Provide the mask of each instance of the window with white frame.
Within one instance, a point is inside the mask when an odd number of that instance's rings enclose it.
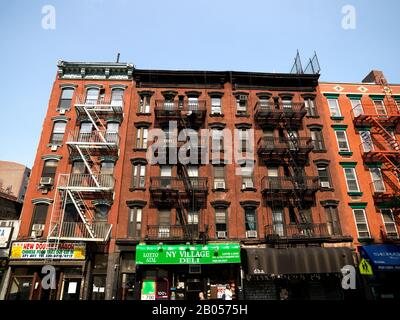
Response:
[[[142,163],[137,163],[133,165],[132,188],[144,188],[145,186],[146,165],[147,164]]]
[[[242,190],[254,188],[254,166],[243,166],[241,167],[242,183]]]
[[[335,132],[337,140],[339,151],[340,152],[346,152],[350,151],[349,145],[347,137],[346,131],[342,130],[336,130]]]
[[[257,229],[257,219],[256,208],[254,207],[246,207],[245,209],[244,207],[245,215],[245,223],[246,231],[256,231]]]
[[[355,168],[343,168],[344,170],[345,178],[347,186],[348,192],[358,192],[360,191],[358,182],[356,174]]]
[[[59,110],[69,110],[70,108],[71,103],[74,91],[74,89],[72,88],[63,88],[62,91],[61,96],[58,107]]]
[[[214,185],[214,189],[218,190],[219,189],[224,189],[226,188],[225,177],[225,166],[218,166],[214,165],[213,168]]]
[[[91,88],[87,90],[86,97],[86,104],[96,104],[98,100],[99,96],[99,89],[97,88]]]
[[[211,142],[211,150],[216,152],[223,151],[224,147],[224,137],[223,130],[221,129],[212,129],[211,134],[212,141]]]
[[[239,114],[243,114],[247,113],[247,102],[248,98],[247,95],[237,95],[236,97],[236,101],[237,113]]]
[[[67,122],[63,121],[55,121],[53,127],[53,131],[51,137],[50,143],[56,145],[57,145],[62,143],[66,127]]]
[[[195,225],[197,225],[199,222],[199,210],[189,210],[188,213],[188,224]]]
[[[216,231],[219,232],[226,232],[227,230],[227,210],[224,208],[216,208],[215,211],[215,217]]]
[[[222,114],[222,110],[221,97],[211,97],[211,114],[215,115],[220,114]]]
[[[148,129],[147,127],[139,127],[137,128],[136,143],[136,148],[141,149],[146,149],[147,147]]]
[[[310,129],[310,132],[313,146],[315,151],[321,151],[325,150],[325,147],[323,138],[322,129],[320,128],[312,128],[314,129]]]
[[[359,133],[362,144],[362,145],[364,152],[369,152],[374,150],[374,147],[370,131],[366,130],[360,130]]]
[[[369,168],[370,173],[375,192],[384,192],[385,190],[385,186],[382,174],[380,168]]]
[[[318,116],[317,110],[316,107],[315,100],[311,98],[306,98],[305,100],[304,98],[305,107],[307,112],[307,116],[311,116],[313,117]]]
[[[129,213],[128,234],[129,239],[130,238],[134,238],[138,237],[138,239],[141,235],[142,212],[143,209],[140,207],[131,207]]]
[[[338,101],[337,99],[327,99],[330,112],[330,115],[333,117],[341,116],[341,113]]]
[[[398,238],[399,236],[397,228],[395,219],[393,213],[391,209],[381,209],[382,219],[384,224],[386,235],[387,237],[392,238]]]
[[[150,104],[151,96],[147,95],[142,95],[140,96],[139,109],[139,113],[150,113]]]
[[[326,165],[323,165],[321,164],[317,166],[317,169],[321,188],[331,188],[331,181],[329,171],[329,167],[326,163]]]
[[[161,238],[169,238],[170,234],[170,226],[171,222],[170,221],[171,217],[171,212],[170,210],[166,210],[162,209],[164,210],[159,210],[158,221],[159,225],[158,232],[158,237]]]
[[[357,117],[363,114],[363,106],[362,108],[361,100],[357,99],[352,99],[350,100],[354,116]]]
[[[353,212],[357,230],[358,236],[360,238],[370,238],[370,233],[369,228],[364,209],[353,209]]]
[[[291,111],[292,109],[292,100],[289,98],[283,98],[282,101],[283,110],[286,111]]]
[[[112,90],[111,97],[111,105],[117,107],[123,107],[123,103],[124,89],[118,88],[116,88]]]
[[[276,234],[282,237],[285,235],[284,228],[284,215],[283,208],[273,208],[272,211],[272,221],[274,234]]]

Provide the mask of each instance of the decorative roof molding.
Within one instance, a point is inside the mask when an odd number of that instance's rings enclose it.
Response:
[[[57,64],[58,72],[58,79],[85,79],[108,80],[131,80],[134,67],[133,64],[125,63],[101,62],[70,62],[59,60]]]

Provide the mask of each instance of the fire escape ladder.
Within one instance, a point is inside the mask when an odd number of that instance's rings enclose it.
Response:
[[[298,210],[301,221],[301,223],[308,223],[307,218],[304,214],[304,208],[302,196],[306,187],[305,178],[297,163],[293,152],[299,152],[299,147],[298,143],[299,141],[297,137],[294,133],[285,117],[283,121],[284,126],[287,132],[288,140],[288,158],[291,170],[292,177],[294,185],[293,187],[294,203]]]
[[[93,224],[93,214],[92,216],[91,211],[88,207],[81,193],[79,192],[71,192],[73,191],[67,189],[67,193],[75,207],[90,236],[95,239],[95,236],[92,224]]]
[[[81,157],[85,165],[85,166],[94,182],[97,187],[99,188],[100,186],[99,182],[96,177],[94,173],[93,172],[92,168],[87,160],[88,160],[86,156],[84,154],[80,146],[76,146],[77,150]],[[88,151],[88,155],[90,159],[90,151]],[[97,162],[92,162],[95,163]],[[98,172],[100,172],[99,170]]]

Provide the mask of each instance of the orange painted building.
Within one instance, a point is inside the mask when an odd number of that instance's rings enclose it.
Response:
[[[234,299],[279,299],[287,292],[292,299],[332,298],[337,299],[350,298],[359,294],[346,292],[341,287],[341,268],[357,264],[356,246],[372,238],[377,242],[395,238],[393,231],[389,238],[374,205],[392,199],[389,187],[378,194],[371,192],[369,173],[363,166],[365,159],[359,148],[360,142],[355,124],[348,93],[353,97],[382,94],[381,86],[366,84],[318,84],[319,74],[287,74],[247,72],[139,70],[125,63],[85,63],[60,61],[24,203],[19,237],[12,250],[6,299],[196,299],[201,290],[211,299],[221,298],[218,293],[226,284],[234,285]],[[213,152],[213,158],[199,164],[172,163],[175,138],[184,129],[192,129],[195,135],[205,132],[211,135],[190,149],[198,152],[198,158]],[[46,264],[55,266],[57,287],[48,291],[41,285],[41,267]],[[368,237],[360,224],[357,230],[352,210],[365,209],[368,222]],[[165,164],[152,164],[148,153],[156,142],[162,146],[155,155],[169,154]],[[358,185],[348,192],[343,173],[345,169],[350,179],[355,167]],[[165,251],[187,257],[180,263],[160,257]],[[335,98],[339,102],[340,113],[334,114],[329,106]],[[253,150],[254,158],[235,160],[240,156],[248,155]],[[351,148],[345,150],[344,131]],[[341,139],[341,150],[337,150],[336,135]],[[168,130],[171,120],[176,126],[176,130]],[[369,167],[374,168],[384,160],[375,161]],[[365,87],[369,93],[359,93],[359,87]],[[184,138],[176,144],[180,147],[188,141]],[[157,140],[151,139],[154,133],[162,134]],[[150,260],[138,253],[145,250]],[[232,141],[234,154],[228,151]],[[393,159],[393,152],[385,158]],[[379,237],[383,229],[386,237]],[[363,128],[374,126],[363,123]]]

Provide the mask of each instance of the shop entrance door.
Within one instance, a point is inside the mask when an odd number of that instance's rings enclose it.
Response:
[[[61,295],[60,296],[60,300],[79,300],[80,298],[81,289],[82,283],[82,278],[74,277],[64,277],[62,285]]]
[[[189,300],[193,301],[194,300],[199,300],[199,294],[201,291],[205,292],[203,282],[200,278],[188,278],[187,281],[187,294],[186,299]]]

